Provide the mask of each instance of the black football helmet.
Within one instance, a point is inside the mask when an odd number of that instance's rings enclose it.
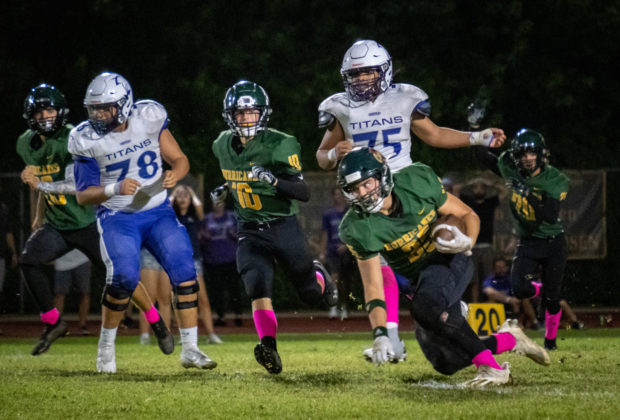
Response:
[[[69,111],[65,97],[60,91],[53,86],[43,83],[32,89],[25,99],[23,117],[26,121],[30,129],[34,130],[41,135],[48,135],[53,133],[66,124]],[[35,119],[36,112],[53,107],[58,112],[55,118]]]
[[[510,151],[512,159],[521,172],[527,175],[531,174],[539,168],[544,168],[544,165],[547,164],[550,153],[546,146],[544,138],[539,132],[529,129],[524,128],[518,131],[512,142]],[[522,158],[527,153],[536,153],[536,162],[533,168],[526,168],[523,163]]]
[[[264,89],[256,83],[242,80],[235,84],[227,90],[223,103],[223,111],[222,116],[232,131],[241,137],[247,138],[254,137],[258,132],[266,129],[272,111],[270,104],[269,97]],[[242,125],[238,123],[235,117],[235,112],[240,109],[257,109],[260,113],[256,123],[249,125]]]

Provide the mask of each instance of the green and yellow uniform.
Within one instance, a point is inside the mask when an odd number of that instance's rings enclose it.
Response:
[[[348,210],[339,227],[339,235],[355,257],[361,259],[369,259],[380,253],[394,270],[408,278],[415,281],[419,272],[427,266],[445,257],[436,250],[430,234],[431,227],[438,216],[437,209],[447,201],[447,195],[441,181],[429,166],[419,163],[415,163],[404,168],[394,175],[394,187],[391,194],[396,196],[401,204],[401,212],[389,216],[379,213],[358,213],[352,209]]]
[[[523,177],[519,171],[510,155],[510,151],[505,151],[499,157],[497,163],[501,175],[505,180],[517,179],[526,184],[531,189],[531,194],[542,200],[545,194],[561,202],[566,199],[569,188],[569,178],[555,167],[547,164],[537,176]],[[526,198],[512,189],[509,199],[509,205],[516,222],[515,226],[519,237],[529,237],[544,238],[555,237],[563,232],[562,222],[559,218],[551,223],[542,219],[536,212],[534,207],[530,204]]]
[[[223,131],[213,143],[212,149],[219,162],[222,173],[233,196],[236,218],[243,222],[263,222],[286,216],[291,216],[298,213],[298,204],[296,200],[276,195],[275,187],[252,177],[251,168],[256,165],[269,169],[277,178],[294,176],[301,172],[300,157],[300,145],[295,137],[270,128],[259,132],[238,154],[233,145],[234,135],[231,130]]]
[[[44,141],[40,140],[39,135],[34,131],[28,128],[17,140],[17,152],[22,158],[26,165],[33,166],[35,173],[42,182],[53,182],[65,180],[66,166],[72,163],[72,157],[67,148],[68,135],[73,126],[67,124],[59,129]],[[78,204],[74,195],[55,194],[45,193],[45,200],[46,207],[45,214],[46,223],[59,230],[68,230],[79,229],[91,224],[95,221],[95,211],[93,206],[82,206]]]

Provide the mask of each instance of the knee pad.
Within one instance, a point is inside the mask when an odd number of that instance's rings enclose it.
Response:
[[[264,275],[260,270],[256,269],[249,269],[240,273],[244,284],[245,290],[249,298],[253,300],[264,298],[272,298],[272,294],[270,289],[268,285]]]
[[[175,298],[174,303],[176,308],[180,310],[194,308],[198,306],[198,300],[196,295],[194,300],[180,302],[178,299],[178,296],[185,296],[195,294],[198,292],[199,288],[198,282],[194,282],[193,284],[186,286],[182,286],[176,285],[173,287],[174,289]]]
[[[430,299],[422,294],[418,294],[413,299],[411,305],[411,315],[416,321],[426,329],[439,335],[444,328],[459,328],[466,322],[460,311],[460,301],[448,308],[442,308]]]
[[[129,304],[129,299],[131,298],[132,292],[122,288],[116,286],[110,285],[106,285],[104,288],[102,297],[101,304],[114,311],[120,312],[126,310]],[[120,300],[127,299],[127,303],[116,303],[110,302],[107,298],[108,295],[113,298]]]

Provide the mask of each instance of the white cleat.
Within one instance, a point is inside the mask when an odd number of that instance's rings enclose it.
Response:
[[[528,357],[537,363],[546,366],[550,365],[550,357],[546,350],[541,346],[537,344],[526,335],[519,326],[517,319],[507,319],[502,325],[498,331],[498,333],[502,333],[506,332],[511,334],[515,338],[516,342],[515,346],[511,351]]]
[[[116,373],[115,353],[115,349],[113,345],[111,346],[98,347],[98,351],[97,358],[96,362],[97,372],[104,373]]]
[[[220,337],[216,334],[214,333],[210,333],[212,334],[209,334],[207,343],[210,344],[223,344],[223,342]]]
[[[399,343],[399,348],[394,351],[394,355],[390,357],[389,362],[394,364],[406,361],[407,357],[407,352],[402,339]],[[373,348],[368,348],[363,351],[363,356],[367,362],[372,362],[372,358]]]
[[[214,369],[217,365],[217,363],[209,358],[206,354],[196,347],[196,348],[182,350],[180,357],[181,365],[186,368]]]
[[[488,385],[495,386],[505,385],[511,381],[510,368],[509,362],[504,362],[502,365],[502,369],[496,369],[486,365],[479,366],[476,377],[459,385],[460,387],[477,388],[482,388]]]

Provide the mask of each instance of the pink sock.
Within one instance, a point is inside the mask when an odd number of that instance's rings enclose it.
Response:
[[[388,266],[382,266],[381,269],[383,280],[383,284],[386,306],[387,317],[386,321],[398,324],[399,322],[399,292],[397,280],[392,269]]]
[[[542,283],[533,281],[530,283],[535,287],[536,291],[534,295],[530,298],[534,298],[538,296],[539,296],[542,288]]]
[[[152,324],[158,321],[159,321],[160,317],[158,312],[155,306],[152,306],[150,309],[144,312],[144,316],[148,323]]]
[[[261,339],[265,336],[276,337],[277,325],[277,320],[274,311],[270,310],[258,309],[253,312],[253,317],[255,325],[259,339]]]
[[[548,339],[556,339],[557,331],[559,327],[562,312],[561,310],[555,314],[551,314],[547,311],[545,311],[545,323],[546,327],[545,338]]]
[[[321,293],[323,293],[325,288],[325,280],[323,276],[319,271],[315,271],[317,282],[320,284],[321,288]]]
[[[506,332],[502,333],[498,333],[494,335],[497,341],[497,349],[495,354],[500,354],[506,351],[510,351],[514,348],[516,344],[516,340],[514,336],[509,333]]]
[[[53,325],[57,323],[60,316],[59,311],[55,308],[53,308],[53,309],[47,312],[43,313],[40,314],[40,319],[41,317],[42,322]]]
[[[477,355],[472,359],[472,363],[478,368],[482,365],[487,365],[493,368],[497,369],[502,370],[501,366],[497,363],[489,349],[483,351]]]

